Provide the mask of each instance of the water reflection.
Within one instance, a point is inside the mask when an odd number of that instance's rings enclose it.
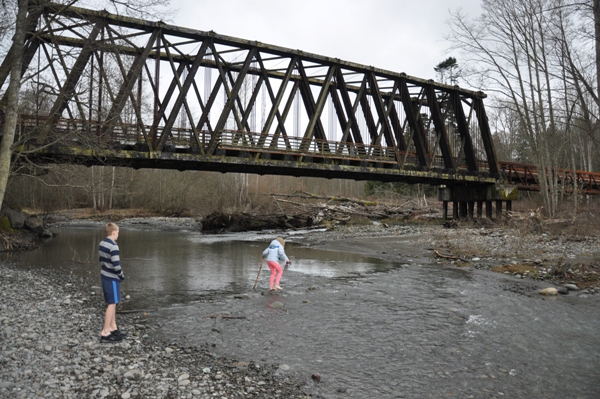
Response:
[[[193,301],[205,296],[226,293],[241,293],[253,287],[261,261],[261,253],[273,237],[267,234],[250,233],[246,234],[206,235],[189,231],[152,231],[122,227],[118,242],[120,247],[122,263],[126,278],[122,287],[125,294],[130,295],[137,306],[164,306],[169,304]],[[34,268],[56,269],[63,273],[73,273],[89,279],[92,284],[98,284],[94,279],[100,273],[97,258],[97,245],[104,237],[103,226],[75,226],[58,228],[58,236],[47,242],[37,250],[16,254],[13,259],[18,265]],[[304,276],[315,276],[333,278],[385,270],[394,266],[382,261],[346,252],[325,251],[302,247],[299,243],[287,242],[286,251],[293,264],[283,275],[282,284],[290,284]],[[258,286],[264,286],[269,274],[263,269]]]

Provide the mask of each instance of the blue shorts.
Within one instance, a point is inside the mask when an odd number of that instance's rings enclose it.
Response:
[[[120,281],[113,280],[109,279],[101,278],[104,297],[107,304],[117,304],[121,301],[120,288]]]

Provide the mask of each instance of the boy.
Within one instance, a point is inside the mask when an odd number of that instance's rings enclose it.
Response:
[[[116,321],[116,306],[120,301],[120,282],[124,280],[124,275],[120,263],[119,248],[116,242],[119,234],[119,229],[117,225],[113,223],[108,223],[105,227],[107,237],[99,244],[99,260],[102,267],[101,274],[101,278],[104,296],[107,306],[104,321],[104,325],[100,335],[100,343],[108,343],[121,341],[125,335],[117,328]]]

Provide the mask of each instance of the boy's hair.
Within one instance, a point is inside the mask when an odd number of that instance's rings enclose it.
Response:
[[[114,223],[107,223],[105,227],[105,231],[107,235],[111,235],[114,231],[118,231],[119,229],[119,227]]]
[[[283,238],[281,237],[277,237],[276,240],[283,246],[285,246],[285,242]]]

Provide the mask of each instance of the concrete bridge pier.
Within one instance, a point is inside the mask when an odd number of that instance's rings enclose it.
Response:
[[[496,184],[476,187],[450,186],[443,186],[438,189],[438,199],[443,202],[443,218],[448,220],[449,204],[452,203],[452,219],[475,219],[475,203],[477,208],[476,215],[477,219],[483,218],[483,205],[485,202],[485,217],[490,220],[494,219],[494,202],[495,204],[495,220],[501,221],[503,206],[507,212],[512,210],[512,200],[517,200],[518,188],[514,186]]]

